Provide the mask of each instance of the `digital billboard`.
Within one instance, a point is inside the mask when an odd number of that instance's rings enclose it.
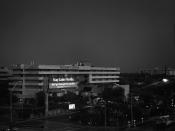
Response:
[[[75,108],[75,104],[69,104],[69,110],[74,110]]]
[[[49,89],[57,89],[66,88],[70,88],[77,87],[77,83],[74,78],[71,77],[67,78],[69,77],[65,77],[63,78],[52,78],[49,83]]]

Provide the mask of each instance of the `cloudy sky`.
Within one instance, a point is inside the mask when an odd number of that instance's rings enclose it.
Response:
[[[175,44],[174,40],[175,24],[175,4],[174,0],[71,0],[47,0],[49,1],[43,0],[39,1],[35,0],[2,0],[0,6],[0,14],[1,18],[0,25],[0,31],[1,35],[0,40],[0,65],[4,65],[24,63],[28,64],[33,60],[39,64],[70,64],[75,63],[78,61],[87,61],[96,66],[107,66],[120,67],[122,72],[132,72],[136,71],[140,68],[161,67],[166,65],[169,67],[175,67]]]

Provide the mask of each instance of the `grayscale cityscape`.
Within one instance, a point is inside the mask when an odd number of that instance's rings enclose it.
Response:
[[[0,42],[0,131],[175,131],[175,7],[174,9],[175,1],[171,0],[56,0],[2,0],[0,6],[0,31],[1,35]]]

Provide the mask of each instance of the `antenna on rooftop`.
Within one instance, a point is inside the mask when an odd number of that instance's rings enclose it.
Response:
[[[35,61],[33,59],[30,63],[30,65],[34,65],[35,63]]]

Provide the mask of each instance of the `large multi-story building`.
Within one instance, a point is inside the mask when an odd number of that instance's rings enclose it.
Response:
[[[107,84],[112,84],[116,83],[116,85],[119,81],[120,68],[95,67],[94,66],[86,65],[77,65],[79,64],[73,65],[29,65],[19,64],[21,65],[16,65],[10,66],[7,68],[11,71],[12,75],[9,79],[9,85],[13,88],[13,92],[16,93],[19,98],[30,98],[34,97],[37,92],[41,91],[47,87],[49,92],[59,92],[62,90],[69,89],[73,89],[78,91],[82,89],[83,87],[88,86],[97,86]]]
[[[7,81],[10,76],[11,72],[10,74],[10,70],[9,70],[5,67],[0,67],[0,82],[2,82]]]

